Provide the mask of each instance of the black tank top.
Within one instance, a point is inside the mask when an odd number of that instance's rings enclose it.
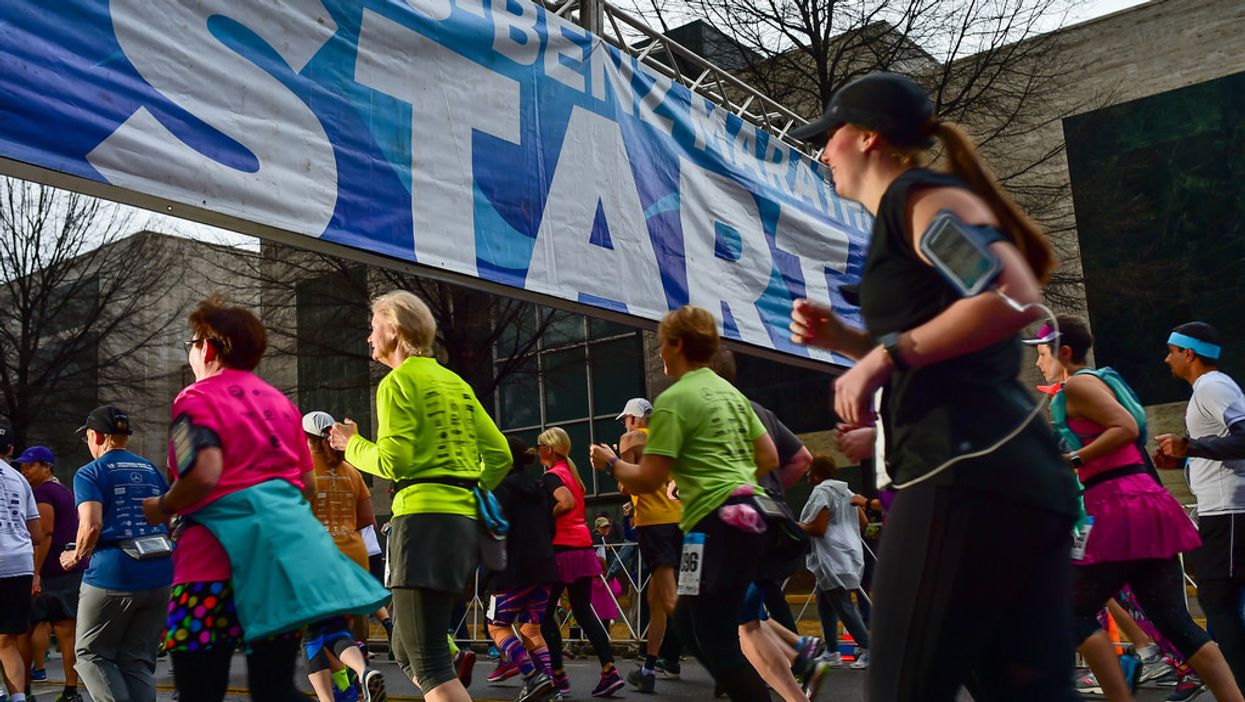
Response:
[[[891,374],[880,413],[887,436],[887,470],[895,482],[904,483],[927,473],[951,457],[984,448],[1013,430],[1034,407],[1034,401],[1018,380],[1023,346],[1015,336],[978,351],[923,367]],[[960,294],[914,252],[908,224],[908,196],[913,190],[930,187],[969,188],[954,176],[923,169],[910,169],[892,182],[880,201],[861,283],[861,311],[868,331],[875,339],[886,333],[907,331],[935,317],[958,299]],[[1045,417],[1037,417],[1016,437],[991,454],[956,464],[930,482],[1000,493],[1043,508],[1070,514],[1076,514],[1076,487],[1071,471],[1065,467]]]

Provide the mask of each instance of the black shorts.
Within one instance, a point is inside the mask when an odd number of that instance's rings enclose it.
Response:
[[[742,609],[743,592],[756,579],[757,567],[765,553],[769,536],[741,530],[722,521],[714,510],[692,528],[692,532],[705,534],[705,542],[700,590],[703,595],[713,595],[724,591],[737,590],[741,593],[739,605]],[[729,617],[736,617],[739,611],[725,613]],[[742,502],[739,498],[731,498],[727,503]]]
[[[41,584],[41,592],[32,599],[31,619],[32,623],[49,622],[58,622],[77,619],[78,601],[83,574],[82,571],[44,580]]]
[[[0,578],[0,634],[24,634],[30,631],[31,625],[31,614],[33,575],[25,575],[6,578]]]
[[[651,569],[660,566],[678,567],[680,563],[683,540],[683,533],[677,524],[656,524],[636,527],[640,551],[644,564]]]
[[[1245,514],[1225,514],[1199,516],[1199,532],[1203,545],[1190,553],[1189,560],[1197,580],[1245,579]]]

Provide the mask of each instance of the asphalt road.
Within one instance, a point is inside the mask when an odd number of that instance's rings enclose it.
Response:
[[[626,687],[617,695],[616,699],[651,700],[712,700],[712,682],[706,671],[697,663],[689,660],[684,662],[680,680],[658,679],[656,694],[646,696]],[[845,667],[831,671],[817,698],[817,702],[864,702],[863,685],[866,673]],[[496,685],[488,684],[486,677],[496,663],[480,655],[470,690],[473,699],[479,702],[510,702],[518,693],[519,685],[517,677]],[[403,676],[400,669],[382,655],[374,657],[374,665],[385,673],[390,700],[397,702],[422,699],[417,688]],[[572,700],[591,700],[589,692],[596,683],[599,669],[595,661],[566,661],[572,682]],[[62,689],[63,675],[60,658],[56,657],[47,663],[49,681],[35,684],[32,690],[39,702],[53,702]],[[235,655],[228,700],[240,702],[249,699],[246,688],[244,658]],[[161,658],[157,667],[158,700],[162,702],[174,700],[171,672],[167,658]],[[1172,688],[1143,688],[1137,695],[1138,702],[1162,702]],[[634,661],[619,660],[620,668],[624,675],[637,665]],[[300,686],[310,694],[310,687],[303,678]],[[1211,700],[1209,693],[1198,698],[1203,702]],[[966,693],[961,693],[960,700],[972,700]],[[82,690],[84,699],[90,699],[86,691]]]

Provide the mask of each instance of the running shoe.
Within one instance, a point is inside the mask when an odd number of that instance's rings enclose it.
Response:
[[[627,682],[636,688],[638,692],[645,693],[654,693],[656,674],[652,673],[645,674],[642,668],[637,668],[627,675]]]
[[[32,668],[30,675],[31,680],[36,682],[47,681],[47,674],[46,669],[36,669]]]
[[[827,651],[821,655],[820,660],[825,662],[832,667],[841,667],[843,663],[842,654],[838,651]]]
[[[1087,694],[1102,695],[1103,691],[1092,671],[1087,671],[1077,679],[1075,685],[1077,692],[1083,695]]]
[[[819,659],[815,659],[815,663],[812,669],[807,675],[803,683],[802,689],[810,702],[814,702],[819,691],[822,687],[827,678],[827,675],[832,666],[823,660]]]
[[[493,683],[501,682],[517,675],[521,672],[519,666],[514,664],[507,660],[501,659],[496,667],[487,677],[488,682]]]
[[[360,702],[360,694],[358,689],[353,685],[343,689],[334,689],[334,702]]]
[[[795,648],[798,655],[803,655],[810,659],[815,658],[823,653],[826,647],[822,639],[814,636],[801,636],[797,641]]]
[[[496,645],[490,645],[486,654],[487,657],[491,659],[496,659],[501,657],[500,651]]]
[[[472,673],[476,660],[476,654],[471,649],[462,649],[454,658],[453,664],[457,676],[464,687],[469,688],[472,680]]]
[[[600,679],[597,685],[590,694],[594,697],[607,697],[611,696],[625,685],[616,668],[612,668],[607,672],[602,672]]]
[[[559,693],[565,693],[569,694],[571,690],[568,676],[566,675],[565,671],[553,672],[552,678],[556,689]]]
[[[535,672],[530,679],[524,680],[524,684],[514,702],[540,702],[554,692],[554,683],[544,672]]]
[[[55,702],[83,702],[83,698],[80,694],[76,693],[68,694],[63,693],[56,698]]]
[[[1164,656],[1156,656],[1151,659],[1142,659],[1142,670],[1139,679],[1139,683],[1146,683],[1159,680],[1164,677],[1175,673],[1175,668]]]
[[[655,667],[656,672],[662,674],[665,678],[677,680],[681,678],[681,663],[677,660],[669,660],[665,658],[658,658]]]
[[[1198,698],[1202,693],[1206,691],[1206,686],[1200,679],[1193,675],[1189,675],[1176,686],[1166,699],[1167,702],[1184,702]]]
[[[360,687],[363,692],[363,702],[387,702],[387,695],[385,681],[383,674],[379,670],[368,667],[365,668],[360,681]]]
[[[849,666],[852,670],[863,670],[868,668],[870,658],[868,649],[858,649],[855,659]]]

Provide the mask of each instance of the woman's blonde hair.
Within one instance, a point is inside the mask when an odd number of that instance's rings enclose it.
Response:
[[[398,342],[404,352],[418,356],[430,356],[437,331],[436,321],[427,305],[418,297],[409,291],[395,290],[377,297],[372,303],[371,310],[394,327],[398,338]]]
[[[686,305],[670,312],[663,317],[658,330],[659,339],[670,341],[682,340],[683,355],[692,363],[709,363],[720,345],[720,338],[717,327],[717,322],[711,313],[703,308],[691,305]]]
[[[537,439],[538,446],[546,446],[553,450],[558,456],[566,461],[572,474],[581,488],[584,489],[583,481],[573,460],[568,457],[572,447],[570,438],[566,431],[559,427],[551,427],[540,434]]]
[[[935,120],[925,128],[941,142],[946,163],[945,171],[962,179],[973,192],[982,198],[999,221],[999,230],[1007,235],[1023,256],[1039,282],[1043,284],[1048,281],[1057,263],[1048,239],[1038,224],[1029,217],[1004,190],[991,170],[981,159],[972,138],[957,124]],[[896,156],[904,165],[920,163],[921,152],[908,148],[898,149]]]

